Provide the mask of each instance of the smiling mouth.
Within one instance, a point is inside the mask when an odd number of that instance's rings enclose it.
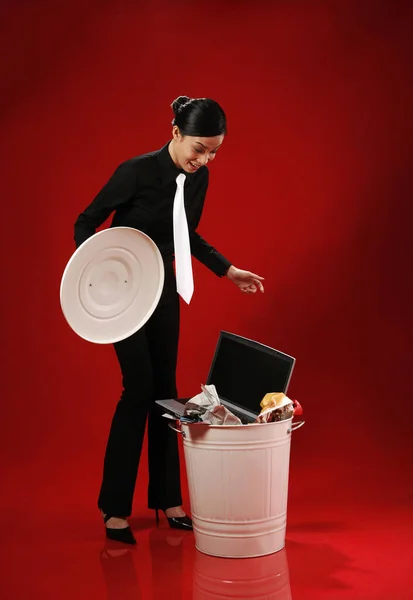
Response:
[[[195,164],[190,161],[189,160],[189,164],[194,168],[197,169],[201,166]]]

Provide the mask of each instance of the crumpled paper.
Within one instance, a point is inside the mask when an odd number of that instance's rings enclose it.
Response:
[[[218,394],[214,385],[201,385],[202,392],[189,400],[185,405],[185,410],[184,414],[187,416],[197,416],[205,423],[213,425],[242,425],[241,420],[228,410],[225,406],[221,404]]]

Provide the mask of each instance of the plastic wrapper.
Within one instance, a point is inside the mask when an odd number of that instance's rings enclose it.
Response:
[[[302,414],[302,408],[298,401],[289,399],[284,393],[267,393],[262,400],[260,404],[262,410],[257,418],[257,423],[269,423],[276,422],[292,418],[295,415]]]

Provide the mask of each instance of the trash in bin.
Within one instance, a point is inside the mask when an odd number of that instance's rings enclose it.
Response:
[[[296,415],[301,415],[303,411],[299,401],[289,399],[284,393],[267,393],[262,400],[260,404],[262,410],[255,420],[245,423],[226,407],[221,402],[216,389],[214,385],[201,385],[201,392],[185,403],[184,415],[180,419],[180,421],[190,423],[201,422],[212,425],[239,425],[257,423],[270,423],[277,422],[289,419]]]
[[[184,416],[190,418],[199,418],[202,422],[213,425],[242,425],[241,420],[223,405],[222,405],[214,385],[201,385],[202,392],[188,401],[185,406]]]
[[[292,418],[293,416],[302,414],[302,408],[298,401],[289,399],[284,393],[267,393],[261,401],[260,405],[262,409],[257,418],[257,423],[267,423],[276,422]]]

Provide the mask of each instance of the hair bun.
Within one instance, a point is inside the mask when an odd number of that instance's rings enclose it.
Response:
[[[171,105],[171,109],[172,108],[175,115],[176,115],[181,107],[190,102],[190,98],[186,96],[179,96],[179,97],[175,99]]]

